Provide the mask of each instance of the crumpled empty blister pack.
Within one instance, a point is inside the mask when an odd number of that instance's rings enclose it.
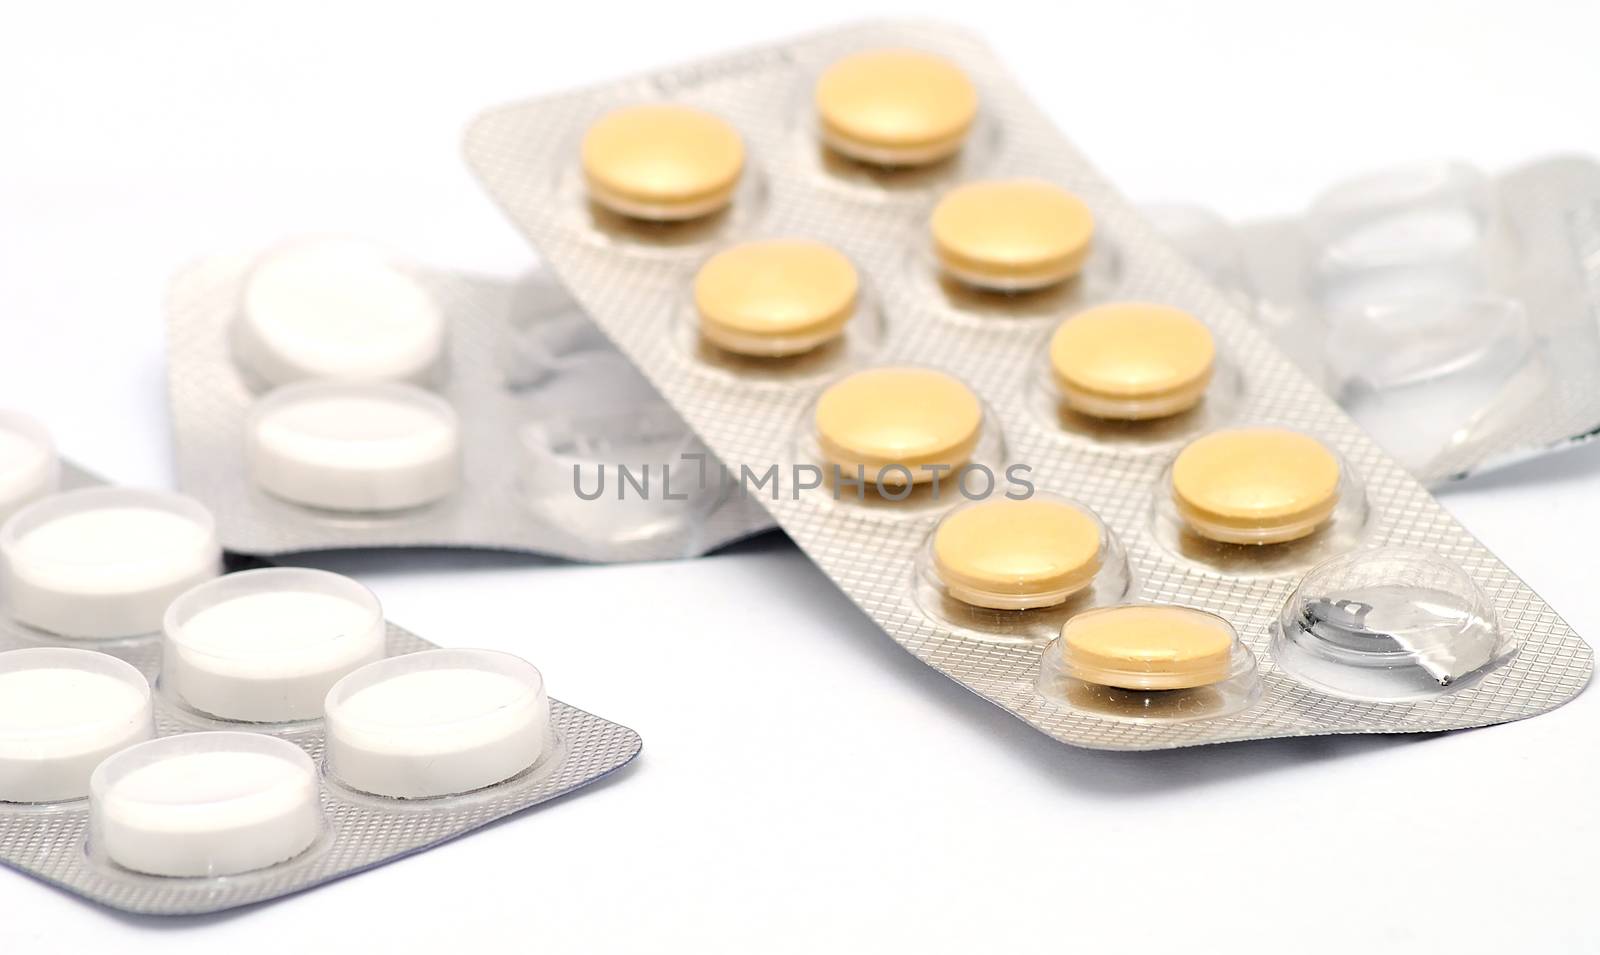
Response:
[[[223,559],[209,515],[194,499],[171,493],[107,487],[70,465],[60,481],[33,489],[0,534],[0,863],[124,912],[169,915],[213,912],[283,896],[417,852],[575,790],[627,764],[642,746],[635,732],[550,698],[538,670],[514,655],[482,650],[443,650],[386,621],[374,595],[351,579],[323,571],[272,566],[247,558]],[[0,447],[0,479],[14,479],[28,459],[9,444]],[[0,438],[18,434],[9,418],[0,422]]]
[[[536,272],[515,283],[432,270],[398,261],[373,243],[326,235],[287,242],[264,253],[211,257],[177,275],[168,299],[169,383],[180,487],[216,513],[221,541],[232,552],[265,555],[323,549],[386,546],[455,546],[510,549],[596,562],[659,559],[696,555],[772,525],[759,507],[706,480],[663,489],[660,462],[705,455],[703,446],[681,419],[578,312],[556,283]]]
[[[1157,223],[1196,264],[1251,305],[1264,331],[1419,480],[1431,485],[1579,443],[1600,433],[1600,394],[1592,385],[1600,360],[1600,266],[1594,255],[1600,244],[1600,165],[1585,157],[1558,157],[1532,162],[1492,177],[1467,164],[1442,162],[1394,168],[1343,182],[1323,192],[1299,217],[1229,224],[1199,208],[1176,206],[1154,210]]]
[[[1183,259],[1057,134],[982,45],[964,32],[931,24],[867,24],[495,109],[477,119],[465,139],[469,163],[576,299],[704,439],[732,476],[893,639],[928,664],[1054,738],[1080,746],[1136,750],[1293,735],[1444,730],[1527,717],[1562,704],[1588,682],[1591,651],[1540,599],[1458,525],[1271,344],[1233,299]]]

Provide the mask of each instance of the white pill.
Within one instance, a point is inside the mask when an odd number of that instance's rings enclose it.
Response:
[[[382,660],[354,672],[334,686],[326,700],[326,759],[329,772],[355,790],[399,798],[423,798],[470,791],[501,782],[531,767],[543,752],[550,710],[541,673],[525,660],[508,654],[483,650],[431,650]]]
[[[49,433],[34,419],[15,412],[0,411],[0,523],[24,505],[55,490],[59,481],[59,459]]]
[[[122,637],[157,632],[168,604],[180,593],[220,572],[221,553],[210,512],[192,498],[167,492],[103,487],[70,491],[46,497],[16,512],[0,530],[0,594],[8,614],[18,622],[63,636],[78,638]]]
[[[193,709],[223,719],[256,722],[277,722],[318,718],[328,690],[344,675],[385,655],[385,624],[377,597],[354,580],[329,572],[299,568],[269,568],[229,574],[204,583],[173,600],[164,619],[162,686]]]
[[[381,249],[356,239],[322,238],[291,244],[264,257],[248,275],[234,332],[234,351],[239,362],[272,386],[316,377],[379,381],[425,380],[439,361],[445,346],[446,326],[442,312],[426,290],[396,266]]]
[[[241,732],[201,732],[165,737],[135,745],[105,760],[93,773],[90,790],[90,850],[127,869],[160,876],[224,876],[260,869],[298,856],[316,840],[322,829],[317,773],[311,759],[294,744],[266,735]]]
[[[0,652],[0,801],[36,803],[77,799],[88,795],[91,774],[105,757],[154,735],[152,696],[147,680],[134,666],[104,653],[73,648],[41,647]]]
[[[429,504],[453,493],[459,481],[461,452],[458,419],[452,407],[437,395],[414,386],[386,383],[306,382],[276,390],[254,404],[247,425],[247,453],[250,476],[261,489],[290,502],[337,511],[372,512],[397,510]]]

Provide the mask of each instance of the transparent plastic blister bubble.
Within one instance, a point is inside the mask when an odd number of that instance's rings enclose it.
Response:
[[[315,719],[322,714],[323,700],[334,683],[355,669],[385,657],[384,616],[376,596],[360,584],[341,575],[305,568],[265,568],[228,574],[192,588],[170,603],[162,624],[162,690],[172,703],[206,717],[236,722],[283,723]]]
[[[669,499],[652,490],[585,498],[576,490],[646,460],[659,472],[667,446],[698,454],[699,440],[647,382],[630,368],[552,279],[537,272],[511,283],[447,273],[400,261],[369,242],[346,238],[314,237],[281,244],[261,255],[216,257],[195,264],[176,277],[168,301],[169,395],[174,418],[180,486],[217,514],[217,535],[228,550],[257,554],[372,546],[467,546],[521,550],[578,560],[609,561],[656,559],[694,555],[771,526],[756,504],[715,490]]]
[[[282,896],[419,851],[572,791],[627,764],[642,745],[634,732],[547,697],[540,672],[520,658],[491,651],[441,650],[385,620],[376,598],[353,580],[318,570],[270,567],[255,559],[232,558],[170,603],[149,631],[92,638],[54,634],[0,615],[0,863],[111,907],[147,915],[215,912]],[[381,766],[360,793],[332,772],[324,704],[330,699],[357,716],[355,768]],[[130,548],[116,563],[118,578],[151,582],[150,570],[171,566],[169,548],[153,534],[141,552]],[[68,464],[62,475],[63,497],[103,488],[95,478]],[[107,565],[88,562],[58,578],[62,587],[94,577],[102,585]],[[334,690],[387,684],[363,701]],[[414,686],[388,678],[426,670],[432,675]],[[473,667],[497,671],[485,680],[460,674]]]
[[[809,117],[809,121],[794,124],[791,141],[785,145],[816,187],[835,191],[854,201],[917,205],[984,168],[1002,147],[1003,128],[984,105],[993,95],[981,78],[974,78],[977,111],[959,149],[936,158],[925,155],[898,155],[896,150],[860,143],[833,141],[815,105],[817,85],[836,60],[805,60],[800,81],[794,84],[792,100],[784,106],[789,115]],[[853,53],[871,53],[877,48],[865,43]]]
[[[151,688],[145,676],[134,666],[107,654],[75,647],[31,646],[0,652],[0,780],[0,803],[45,804],[83,798],[91,772],[104,758],[155,734]]]
[[[1018,473],[1009,468],[1005,440],[997,416],[960,382],[930,368],[901,366],[866,369],[825,386],[791,429],[796,439],[785,449],[769,498],[783,496],[858,519],[928,522],[935,519],[955,501],[985,498],[1017,482]],[[878,460],[871,448],[835,448],[830,451],[820,415],[823,400],[838,387],[874,374],[937,374],[971,398],[975,422],[970,429],[958,425],[951,416],[930,413],[921,423],[936,430],[921,440],[932,440],[935,451],[918,461]],[[739,473],[740,483],[750,487],[756,479]]]
[[[1119,411],[1114,417],[1093,413],[1065,393],[1052,368],[1048,336],[1036,345],[1037,357],[1025,384],[1024,401],[1037,423],[1060,440],[1077,443],[1087,449],[1154,454],[1170,453],[1187,441],[1235,422],[1246,388],[1245,377],[1229,355],[1217,354],[1199,400],[1168,414],[1163,409],[1134,415]]]
[[[362,793],[401,799],[427,799],[471,792],[506,782],[532,769],[545,754],[551,710],[540,672],[516,656],[488,651],[447,649],[396,657],[360,668],[335,684],[327,695],[327,769],[333,779]]]
[[[1135,588],[1124,546],[1091,510],[1059,495],[1040,492],[1020,501],[1005,497],[966,502],[947,511],[927,537],[915,564],[914,597],[921,610],[936,622],[978,640],[1041,645],[1055,639],[1066,621],[1087,609],[1119,603]],[[1018,546],[1017,536],[1025,538],[1025,546]]]
[[[1516,638],[1500,630],[1494,607],[1478,584],[1457,565],[1431,552],[1394,548],[1381,548],[1344,553],[1310,569],[1286,601],[1273,628],[1272,654],[1277,668],[1295,680],[1328,695],[1374,701],[1407,701],[1461,691],[1506,662],[1517,650]]]
[[[957,277],[941,267],[931,242],[924,238],[912,246],[905,258],[903,279],[940,320],[965,324],[975,328],[993,328],[996,324],[1034,325],[1061,320],[1089,305],[1106,300],[1117,286],[1120,266],[1116,250],[1101,240],[1081,271],[1065,281],[1053,282],[1039,288],[1010,289],[993,287]],[[921,210],[924,216],[932,209]]]
[[[43,497],[15,512],[0,528],[0,612],[20,624],[68,639],[114,639],[155,632],[168,604],[180,593],[216,574],[222,560],[211,513],[196,500],[176,493],[131,488],[95,487],[68,490]]]
[[[506,106],[481,116],[467,134],[467,160],[581,305],[734,473],[773,474],[780,487],[758,496],[792,538],[900,644],[924,661],[1059,741],[1108,749],[1157,749],[1241,739],[1332,733],[1438,730],[1522,718],[1553,708],[1577,693],[1589,679],[1590,651],[1546,606],[1463,530],[1270,344],[1237,303],[1164,243],[1047,123],[983,46],[961,31],[935,25],[878,23],[854,26],[601,87]],[[881,303],[886,342],[871,364],[823,384],[707,376],[661,326],[661,303],[679,301],[702,256],[627,252],[574,237],[550,184],[572,173],[574,143],[604,107],[663,98],[711,111],[736,129],[767,190],[747,234],[807,237],[845,250]],[[960,494],[933,502],[926,483],[888,482],[911,493],[864,506],[820,488],[818,463],[911,464],[973,460],[987,433],[996,436],[997,491],[1011,490],[1017,473],[1034,492],[1064,496],[1090,509],[1125,550],[1131,586],[1114,600],[1183,606],[1223,620],[1238,638],[1208,657],[1205,686],[1111,688],[1087,694],[1046,691],[1051,663],[1035,632],[988,633],[973,616],[957,619],[927,576],[929,537],[940,519],[966,503]],[[1523,650],[1470,688],[1401,706],[1354,705],[1309,689],[1265,665],[1271,623],[1301,573],[1317,561],[1360,544],[1430,549],[1469,572]],[[862,177],[831,183],[796,129],[817,127],[795,111],[830,64],[869,49],[921,51],[962,69],[979,92],[981,140],[966,140],[957,176],[910,198]],[[1171,443],[1116,441],[1069,433],[1036,406],[1043,331],[1097,306],[1143,302],[1180,310],[1212,337],[1217,365],[1185,370],[1169,383],[1218,418],[1192,434],[1175,427]],[[1296,560],[1263,568],[1194,559],[1160,542],[1150,515],[1167,489],[1163,472],[1181,446],[1252,421],[1315,437],[1326,450],[1289,455],[1310,478],[1314,499],[1284,510],[1276,541],[1253,544],[1252,556],[1295,551]],[[1031,296],[992,296],[993,311],[948,320],[936,273],[916,265],[947,189],[979,182],[1003,183],[1008,212],[998,223],[985,203],[962,203],[946,214],[939,261],[956,261],[976,241],[984,274],[1071,283],[1096,276],[1056,304],[1033,308]],[[829,390],[859,374],[905,368],[938,371],[972,392],[968,403],[954,389],[897,388],[923,397],[863,405],[896,413],[829,420],[826,452],[816,429]],[[1097,598],[1064,619],[1064,629],[1104,609]],[[941,105],[916,101],[924,116],[946,117]],[[1086,208],[1093,229],[1066,211],[1074,202]],[[1224,521],[1237,529],[1261,517],[1244,514]]]
[[[1191,261],[1252,306],[1262,328],[1380,444],[1424,483],[1435,484],[1577,443],[1600,431],[1600,398],[1585,384],[1600,358],[1600,326],[1593,318],[1600,299],[1592,253],[1600,247],[1600,165],[1586,158],[1564,157],[1541,160],[1492,176],[1464,163],[1439,162],[1392,168],[1331,186],[1297,217],[1228,225],[1203,210],[1168,207],[1156,220]]]
[[[1041,656],[1038,692],[1058,705],[1095,718],[1143,723],[1221,719],[1246,710],[1260,699],[1262,686],[1256,657],[1225,618],[1184,606],[1125,604],[1087,611],[1067,623]],[[1137,619],[1154,617],[1155,632],[1128,632],[1147,625]]]
[[[716,336],[707,328],[708,318],[702,314],[696,295],[696,285],[713,257],[697,262],[698,270],[673,299],[676,304],[668,310],[671,338],[683,354],[691,358],[699,373],[748,386],[766,384],[781,388],[820,381],[871,363],[884,345],[886,329],[881,305],[872,287],[857,273],[858,288],[848,313],[837,328],[827,328],[819,332],[798,332],[786,337],[745,335],[742,340],[724,332]],[[734,251],[767,238],[757,237],[721,251]]]
[[[1240,486],[1237,493],[1258,498],[1250,503],[1273,502],[1291,493],[1299,496],[1293,508],[1229,511],[1220,515],[1185,496],[1175,473],[1183,456],[1182,450],[1166,466],[1153,493],[1149,509],[1149,536],[1173,557],[1204,571],[1236,578],[1279,577],[1300,572],[1331,555],[1345,552],[1369,540],[1379,525],[1374,522],[1363,478],[1335,449],[1326,449],[1338,468],[1330,491],[1297,486],[1295,481],[1259,482],[1252,488]],[[1237,453],[1229,455],[1235,479],[1244,477],[1246,469]],[[1241,431],[1274,432],[1279,429],[1243,428],[1211,432],[1218,436]],[[1272,476],[1292,477],[1278,465]]]
[[[100,865],[152,876],[222,878],[262,870],[294,859],[309,851],[325,831],[319,797],[316,766],[306,752],[292,742],[254,733],[217,731],[164,737],[127,748],[103,761],[90,779],[90,831],[86,852]]]
[[[0,408],[0,522],[25,505],[55,490],[60,480],[60,461],[51,437],[41,424],[29,416]]]

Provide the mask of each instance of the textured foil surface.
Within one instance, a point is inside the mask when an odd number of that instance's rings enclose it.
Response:
[[[1035,690],[1042,647],[962,633],[922,611],[913,596],[915,559],[938,514],[858,506],[814,491],[760,501],[815,562],[898,643],[926,663],[1058,741],[1103,749],[1150,750],[1236,740],[1323,734],[1435,731],[1519,719],[1554,708],[1581,691],[1591,672],[1591,651],[1544,602],[1449,516],[1271,344],[1231,299],[1179,256],[1077,152],[1015,86],[991,52],[965,32],[934,24],[864,24],[493,110],[477,119],[466,136],[465,155],[488,189],[582,306],[679,410],[728,468],[764,469],[805,458],[810,406],[828,381],[747,380],[706,366],[675,332],[687,284],[698,266],[720,244],[757,236],[800,235],[831,242],[854,259],[889,323],[886,342],[872,363],[933,365],[961,377],[979,393],[1002,429],[1007,461],[1028,463],[1038,489],[1062,493],[1093,506],[1125,544],[1136,583],[1131,598],[1199,606],[1229,619],[1260,660],[1264,693],[1247,711],[1222,719],[1162,722],[1108,719],[1051,703]],[[1302,687],[1272,668],[1268,628],[1299,574],[1233,576],[1171,552],[1156,538],[1150,517],[1163,471],[1177,448],[1128,448],[1062,432],[1029,406],[1039,358],[1050,330],[1066,315],[1096,301],[1133,298],[1171,303],[1200,316],[1215,332],[1222,360],[1241,372],[1244,384],[1231,418],[1303,429],[1331,444],[1363,479],[1371,508],[1362,542],[1430,549],[1458,563],[1484,588],[1522,650],[1475,686],[1419,702],[1374,703],[1332,698]],[[940,190],[961,178],[1033,175],[1057,182],[1087,201],[1097,219],[1097,260],[1059,306],[1043,315],[973,315],[941,292],[925,252],[925,219]],[[708,224],[703,240],[667,244],[613,230],[586,205],[577,164],[578,142],[588,124],[611,107],[663,99],[705,108],[733,122],[749,148],[747,179],[731,211]],[[984,118],[963,156],[918,188],[892,188],[832,170],[819,148],[811,115],[810,85],[826,64],[857,49],[913,46],[959,62],[979,86]]]
[[[505,782],[466,794],[419,800],[399,800],[358,793],[322,775],[321,796],[325,828],[317,842],[296,858],[253,872],[217,878],[178,878],[151,876],[126,870],[94,855],[88,843],[89,800],[33,805],[0,802],[0,863],[112,908],[140,914],[177,915],[215,912],[284,896],[421,851],[578,789],[628,764],[642,747],[636,732],[551,698],[551,727],[544,754],[533,767]],[[0,651],[37,646],[68,646],[105,652],[137,667],[153,683],[157,736],[221,729],[250,731],[280,737],[301,747],[320,765],[325,737],[320,720],[277,726],[231,722],[207,718],[182,707],[158,685],[162,642],[159,634],[116,640],[64,640],[0,617]],[[435,645],[389,622],[387,642],[390,657],[430,649]],[[63,489],[104,483],[67,464],[63,473]],[[232,558],[229,571],[266,565],[260,561]]]
[[[1600,262],[1593,256],[1596,242],[1593,209],[1600,206],[1600,165],[1584,157],[1562,156],[1532,162],[1492,177],[1489,183],[1496,232],[1487,244],[1489,289],[1523,304],[1534,346],[1526,362],[1509,376],[1490,402],[1470,414],[1436,455],[1414,471],[1419,480],[1430,486],[1582,443],[1600,434],[1600,389],[1594,387],[1595,369],[1600,368]],[[1312,252],[1303,218],[1248,221],[1236,226],[1245,273],[1267,331],[1311,376],[1324,376],[1318,345],[1328,330],[1309,289]]]
[[[183,270],[172,283],[167,304],[169,397],[173,423],[179,488],[212,509],[223,546],[237,553],[265,555],[339,548],[433,546],[519,550],[579,561],[611,562],[691,557],[772,526],[759,505],[735,496],[700,495],[689,501],[581,500],[571,492],[573,477],[549,457],[532,466],[523,452],[528,425],[558,417],[581,434],[587,428],[596,450],[583,464],[583,486],[594,486],[596,466],[615,467],[605,448],[615,440],[605,430],[643,421],[680,436],[687,450],[701,448],[697,437],[654,395],[629,400],[628,414],[592,423],[581,418],[584,401],[570,389],[553,403],[543,393],[553,373],[533,359],[523,334],[551,328],[555,339],[569,326],[587,324],[558,284],[538,274],[514,283],[425,269],[412,271],[444,310],[449,330],[446,365],[434,389],[454,406],[461,424],[464,462],[461,487],[439,503],[394,514],[340,514],[307,508],[269,496],[251,483],[244,458],[245,422],[252,402],[266,390],[253,386],[232,357],[229,331],[254,255],[241,254],[204,259]],[[527,481],[531,476],[563,491],[550,505],[531,504]],[[610,345],[579,341],[579,360],[605,361]],[[599,376],[587,386],[603,396],[618,383]],[[652,510],[635,521],[640,506]]]

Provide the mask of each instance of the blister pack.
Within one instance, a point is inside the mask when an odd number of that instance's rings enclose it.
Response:
[[[515,283],[449,273],[399,261],[372,243],[344,237],[309,237],[261,253],[214,257],[195,263],[174,279],[168,302],[169,385],[180,487],[216,513],[220,539],[229,551],[260,555],[337,548],[392,546],[455,546],[518,550],[595,562],[658,559],[696,555],[772,525],[759,507],[706,480],[663,489],[659,461],[704,459],[704,447],[683,421],[592,326],[553,280],[536,272]]]
[[[282,896],[417,852],[582,787],[630,762],[642,746],[637,733],[548,697],[540,672],[519,657],[490,650],[443,650],[386,621],[372,592],[338,574],[223,557],[206,509],[184,495],[111,487],[68,465],[58,491],[41,484],[0,531],[0,863],[119,910],[162,915],[214,912]],[[0,444],[0,477],[12,478],[32,457]],[[0,438],[22,434],[32,451],[49,450],[9,418],[0,422]]]
[[[1088,747],[1139,750],[1292,735],[1443,730],[1526,717],[1560,705],[1587,683],[1591,651],[1533,592],[1464,531],[1266,339],[1234,301],[1183,259],[1052,128],[981,44],[957,29],[924,24],[866,24],[489,111],[467,132],[467,161],[576,299],[706,441],[730,474],[890,636],[920,659],[1057,740]]]
[[[1196,264],[1248,303],[1267,335],[1345,408],[1368,433],[1425,484],[1435,484],[1579,443],[1600,433],[1600,395],[1591,385],[1600,357],[1600,168],[1590,158],[1560,157],[1530,163],[1492,177],[1467,164],[1443,162],[1394,168],[1337,184],[1319,195],[1299,217],[1229,224],[1200,208],[1176,206],[1157,209],[1156,222]]]

